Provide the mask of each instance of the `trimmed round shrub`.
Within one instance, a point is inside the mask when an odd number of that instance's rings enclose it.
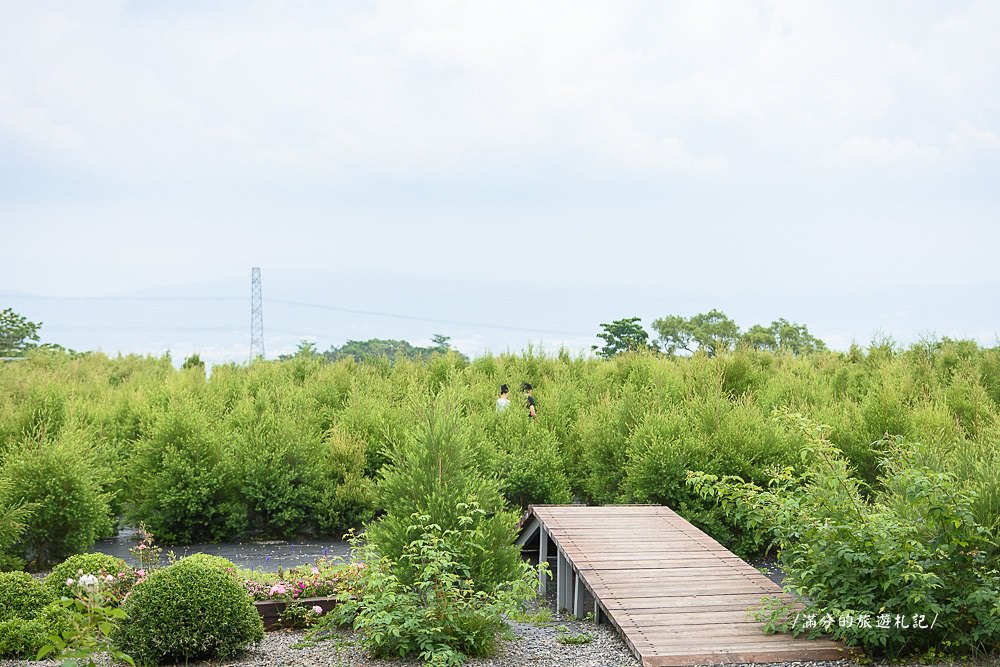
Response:
[[[33,659],[44,642],[46,637],[44,624],[37,620],[26,621],[19,618],[0,622],[0,658],[22,658]]]
[[[48,641],[49,636],[62,633],[70,628],[69,611],[58,602],[52,602],[43,609],[35,619],[13,618],[0,623],[0,658],[23,658],[33,660],[39,651]]]
[[[54,596],[41,582],[25,572],[0,572],[0,622],[16,619],[23,621],[32,619],[39,615],[44,607],[54,600]]]
[[[240,655],[251,645],[263,640],[263,623],[249,596],[233,578],[212,566],[187,557],[166,568],[154,571],[141,583],[136,585],[122,607],[130,620],[117,628],[112,637],[121,650],[142,662],[158,663],[170,660],[183,661],[198,659],[225,659]]]
[[[196,553],[181,559],[188,564],[195,563],[202,564],[225,573],[229,570],[235,570],[236,566],[233,562],[223,557],[213,555],[204,553]]]
[[[70,578],[76,580],[79,576],[79,570],[83,570],[85,574],[99,575],[103,573],[117,576],[120,573],[132,570],[123,559],[103,553],[75,554],[54,567],[51,572],[44,580],[45,585],[56,597],[73,595],[71,589],[66,586],[66,580]]]

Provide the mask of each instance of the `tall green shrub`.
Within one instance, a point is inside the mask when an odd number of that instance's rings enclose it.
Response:
[[[803,601],[804,609],[796,613],[783,604],[767,607],[763,613],[772,627],[813,634],[826,633],[878,655],[892,656],[927,651],[970,653],[1000,649],[1000,582],[987,532],[975,519],[972,509],[974,496],[956,487],[954,476],[924,467],[915,460],[913,446],[896,445],[883,465],[882,487],[869,501],[845,459],[826,439],[824,429],[798,416],[793,423],[810,437],[805,450],[806,471],[796,477],[789,468],[772,478],[766,488],[735,478],[693,473],[691,483],[708,496],[718,498],[728,510],[775,541],[785,576],[785,588]]]
[[[89,433],[81,429],[64,430],[53,440],[26,440],[6,457],[0,476],[9,482],[0,501],[0,507],[30,503],[34,508],[32,520],[28,522],[15,547],[15,551],[34,567],[42,568],[71,554],[87,550],[99,538],[108,534],[112,525],[109,509],[109,496],[102,491],[100,483],[101,474],[93,463],[94,453]]]
[[[142,520],[165,542],[192,543],[202,541],[217,541],[238,534],[244,527],[244,517],[232,465],[225,457],[217,434],[195,402],[179,397],[169,403],[168,407],[157,415],[146,436],[136,444],[129,466],[130,519],[136,524]]]
[[[460,561],[469,565],[470,575],[478,588],[485,590],[520,577],[520,553],[513,544],[518,516],[506,510],[497,481],[486,477],[478,470],[476,452],[470,445],[471,440],[462,427],[462,417],[454,407],[456,400],[450,392],[445,392],[428,408],[417,408],[420,422],[404,443],[393,452],[378,484],[378,500],[386,513],[367,527],[366,536],[383,556],[399,563],[411,539],[412,515],[425,515],[443,530],[458,530],[462,529],[461,516],[456,509],[461,504],[476,503],[487,515],[478,529],[482,532],[481,545],[465,545],[458,555]],[[412,581],[413,573],[403,561],[399,575],[404,582]]]

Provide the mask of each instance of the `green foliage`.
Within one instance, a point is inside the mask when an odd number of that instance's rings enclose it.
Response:
[[[45,606],[55,599],[53,595],[41,582],[24,572],[0,572],[0,621],[7,621],[13,619],[31,620],[37,616]]]
[[[192,543],[202,541],[216,541],[235,534],[242,527],[243,517],[237,498],[233,466],[225,457],[217,433],[188,398],[171,402],[156,417],[147,434],[134,446],[129,469],[129,516],[137,523],[142,519],[165,542]]]
[[[572,633],[567,630],[565,631],[560,631],[556,641],[561,644],[566,645],[582,645],[591,643],[593,641],[594,637],[588,633]]]
[[[825,342],[811,335],[805,325],[790,322],[783,317],[771,323],[769,327],[755,325],[739,338],[739,343],[754,349],[775,352],[788,352],[795,355],[814,353],[826,349]]]
[[[44,581],[46,587],[53,593],[55,597],[70,596],[74,589],[66,584],[67,579],[77,579],[80,573],[96,575],[111,575],[116,576],[120,573],[127,572],[131,570],[125,561],[117,557],[101,553],[86,553],[73,555],[53,567],[51,572],[46,577]]]
[[[0,357],[19,357],[27,351],[35,347],[39,339],[38,330],[42,324],[31,322],[11,309],[7,308],[0,312]]]
[[[398,359],[421,360],[427,360],[436,354],[443,354],[451,350],[449,343],[449,337],[438,334],[433,337],[434,346],[424,347],[415,346],[404,340],[380,339],[371,339],[364,341],[358,341],[350,340],[340,347],[332,346],[322,355],[327,361],[338,361],[344,359],[352,359],[359,362],[376,358],[383,358],[394,362]]]
[[[65,627],[59,632],[52,633],[38,651],[36,660],[49,656],[63,659],[63,665],[84,665],[88,667],[96,666],[98,657],[105,655],[112,659],[135,665],[133,658],[114,647],[109,637],[126,618],[125,612],[117,606],[118,600],[105,594],[105,583],[101,578],[84,573],[75,584],[72,597],[63,597],[57,604],[63,608],[61,619]]]
[[[28,519],[11,467],[53,458],[50,449],[71,445],[85,451],[87,484],[108,498],[109,514],[132,524],[145,519],[161,539],[220,539],[243,534],[339,534],[392,505],[375,493],[377,481],[395,465],[393,456],[419,438],[425,403],[433,400],[451,408],[468,473],[483,476],[499,495],[498,507],[580,498],[588,502],[664,502],[731,548],[747,556],[764,548],[746,518],[728,513],[680,482],[688,469],[736,476],[765,489],[773,467],[791,467],[795,478],[806,470],[799,453],[805,437],[768,419],[772,411],[797,412],[831,427],[825,437],[842,452],[866,502],[881,502],[889,484],[881,460],[895,457],[895,436],[902,436],[917,465],[952,478],[953,492],[968,495],[974,520],[989,532],[988,554],[997,559],[1000,522],[1000,348],[984,349],[969,341],[925,340],[906,349],[885,338],[846,352],[808,352],[781,323],[760,327],[769,339],[710,355],[692,340],[692,357],[622,353],[609,360],[537,351],[486,356],[467,363],[452,351],[417,360],[398,355],[328,362],[314,353],[279,362],[217,365],[207,380],[197,369],[175,370],[169,358],[32,352],[27,360],[0,366],[0,553],[28,555],[25,539],[4,531],[4,515],[15,506],[18,523],[44,532],[48,520]],[[527,420],[522,409],[495,412],[496,388],[503,382],[515,387],[531,381],[541,409],[537,420]],[[423,489],[462,503],[469,499],[450,486],[436,490],[432,474]],[[395,507],[403,535],[413,507]],[[899,513],[900,525],[918,524],[926,519]],[[50,535],[62,540],[64,528],[56,524]],[[49,466],[64,476],[65,464]]]
[[[35,505],[13,500],[13,480],[0,476],[0,570],[17,569],[23,565],[23,560],[13,553],[15,546],[27,528],[30,520],[34,513]]]
[[[185,558],[168,567],[154,571],[141,583],[137,584],[121,608],[128,615],[128,622],[118,627],[112,635],[114,642],[125,652],[142,662],[161,663],[169,660],[226,659],[240,655],[251,645],[263,640],[263,627],[261,619],[248,595],[232,577],[214,567]]]
[[[94,445],[90,433],[81,428],[62,429],[52,442],[44,438],[25,441],[6,458],[0,476],[12,482],[5,489],[1,487],[0,507],[29,503],[34,509],[32,521],[26,526],[16,546],[19,553],[35,567],[41,568],[70,554],[85,551],[99,538],[109,533],[111,527],[109,495],[102,490],[100,483],[101,473],[94,463]]]
[[[386,513],[367,527],[366,536],[383,556],[401,564],[402,570],[399,575],[404,583],[410,580],[403,557],[411,540],[412,514],[425,515],[443,530],[459,530],[464,519],[455,509],[460,503],[475,503],[488,515],[477,528],[486,543],[481,545],[465,544],[460,561],[470,563],[472,580],[485,591],[517,576],[520,565],[519,551],[513,544],[518,516],[507,511],[497,482],[484,476],[477,468],[477,453],[468,443],[473,440],[463,430],[461,416],[455,408],[456,396],[440,395],[431,408],[418,408],[421,422],[403,445],[392,453],[391,464],[384,469],[378,490],[380,503]]]
[[[231,561],[223,557],[202,553],[195,553],[180,560],[190,564],[201,564],[221,572],[229,574],[236,572],[236,565]]]
[[[35,659],[39,650],[44,646],[50,636],[59,635],[70,629],[70,619],[67,611],[58,600],[49,603],[30,620],[15,618],[0,622],[0,657],[30,659]]]
[[[48,629],[38,620],[28,621],[19,618],[0,621],[0,658],[16,658],[33,659],[48,636]]]
[[[608,359],[625,352],[633,352],[651,349],[648,343],[648,334],[640,323],[642,318],[634,317],[601,324],[603,331],[596,335],[606,342],[602,347],[595,346],[591,348],[604,358]]]
[[[659,337],[660,344],[667,353],[672,355],[680,349],[691,353],[699,350],[711,357],[730,351],[735,345],[739,336],[739,328],[735,322],[719,310],[713,309],[706,313],[697,314],[689,318],[673,315],[655,320],[652,325]]]
[[[1000,576],[995,567],[995,546],[972,512],[973,495],[956,487],[954,476],[919,465],[914,454],[921,446],[894,444],[882,467],[882,485],[869,500],[844,457],[826,438],[825,429],[797,415],[788,418],[789,425],[807,435],[808,443],[802,450],[806,471],[796,476],[789,467],[776,474],[765,488],[738,478],[692,473],[690,483],[707,496],[713,497],[777,546],[787,589],[802,598],[806,607],[796,616],[783,604],[772,604],[761,612],[772,627],[817,635],[822,631],[873,653],[892,656],[929,650],[962,653],[996,650],[1000,645]],[[802,619],[836,618],[834,623],[805,625]],[[841,618],[859,619],[866,616],[869,625],[840,623]],[[884,613],[890,627],[877,626]]]
[[[410,539],[397,558],[380,555],[373,545],[362,546],[356,541],[356,560],[366,563],[354,589],[341,594],[327,623],[351,624],[360,635],[362,645],[374,655],[384,657],[416,655],[428,665],[462,665],[466,656],[483,656],[493,653],[505,616],[520,610],[524,602],[534,597],[538,573],[527,564],[519,561],[507,580],[494,581],[485,586],[476,578],[476,561],[468,556],[471,552],[485,558],[494,544],[487,513],[474,504],[458,504],[452,513],[457,519],[458,529],[447,529],[433,522],[429,515],[414,513],[407,528]]]
[[[557,437],[550,431],[539,427],[535,421],[526,419],[519,411],[509,410],[495,415],[490,415],[491,428],[488,436],[496,453],[492,462],[487,463],[488,456],[482,456],[481,465],[484,470],[495,474],[499,481],[501,491],[509,504],[524,509],[530,504],[556,504],[572,502],[572,493],[569,481],[564,471],[566,466]]]

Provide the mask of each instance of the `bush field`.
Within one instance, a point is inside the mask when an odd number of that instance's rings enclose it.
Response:
[[[0,365],[0,514],[21,502],[33,503],[35,517],[15,543],[0,544],[0,550],[39,567],[62,559],[110,532],[115,521],[144,522],[162,543],[223,540],[243,536],[284,537],[307,534],[337,534],[362,523],[382,508],[374,487],[382,469],[413,436],[434,397],[446,395],[481,472],[498,479],[501,491],[512,506],[579,499],[591,503],[665,502],[737,552],[748,555],[761,546],[745,526],[684,483],[687,469],[739,477],[763,486],[775,467],[799,467],[803,436],[771,416],[792,411],[829,427],[829,437],[864,488],[879,489],[879,465],[892,436],[927,445],[916,450],[922,466],[954,475],[963,489],[972,492],[974,517],[996,535],[1000,504],[1000,348],[982,348],[970,342],[943,340],[901,349],[888,344],[801,356],[744,350],[713,357],[679,358],[632,353],[605,360],[527,352],[466,360],[450,352],[424,360],[326,361],[315,355],[301,355],[286,361],[216,366],[207,380],[202,366],[176,370],[169,359],[37,352],[28,361]],[[498,414],[493,406],[499,384],[533,383],[540,417],[529,421],[516,394],[508,411]]]

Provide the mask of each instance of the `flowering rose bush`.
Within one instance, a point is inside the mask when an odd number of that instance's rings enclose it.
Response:
[[[280,570],[276,580],[264,581],[254,577],[244,578],[242,582],[245,590],[255,600],[295,600],[318,597],[335,597],[355,589],[359,571],[365,567],[363,563],[346,564],[321,558],[315,565],[294,568],[285,573]]]

